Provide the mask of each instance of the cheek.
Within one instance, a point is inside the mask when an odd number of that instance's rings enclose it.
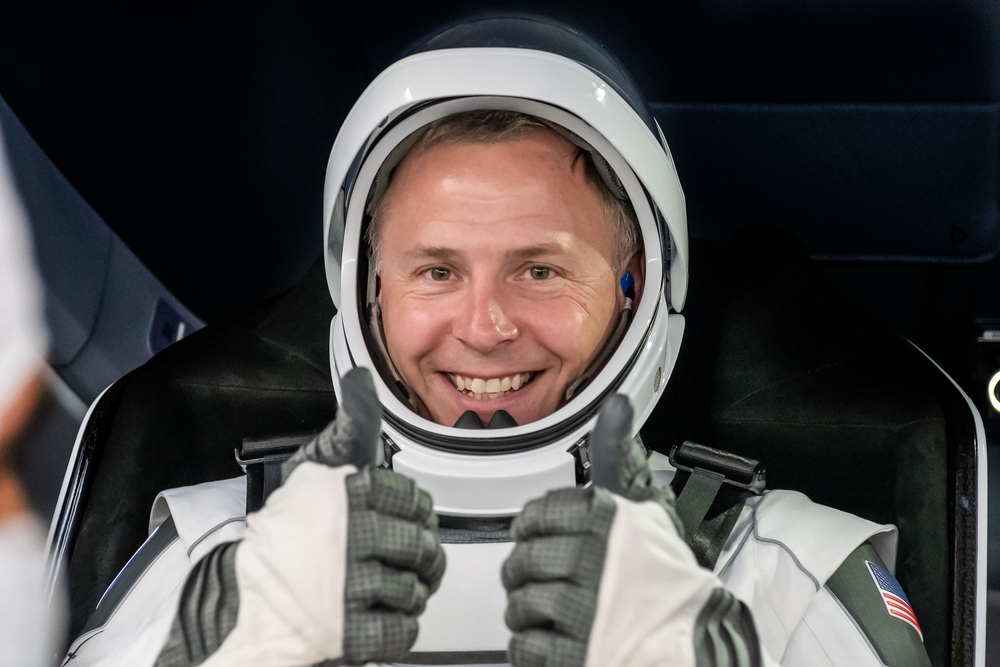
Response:
[[[556,300],[534,304],[526,310],[525,327],[530,328],[534,338],[545,347],[559,356],[568,370],[575,370],[590,358],[601,341],[607,329],[614,306],[613,299],[597,301],[585,301],[577,299],[564,298]]]
[[[394,295],[390,292],[383,291],[380,305],[382,310],[383,328],[389,353],[397,367],[404,375],[406,380],[412,383],[419,372],[420,361],[436,349],[447,329],[447,318],[440,307],[435,308],[433,304],[423,300],[408,298],[404,295]]]

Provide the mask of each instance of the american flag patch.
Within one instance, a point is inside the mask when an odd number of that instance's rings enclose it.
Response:
[[[923,638],[921,629],[915,615],[903,590],[893,575],[883,567],[870,561],[865,561],[871,575],[882,596],[882,600],[890,616],[897,618],[911,625],[919,633],[922,642]]]

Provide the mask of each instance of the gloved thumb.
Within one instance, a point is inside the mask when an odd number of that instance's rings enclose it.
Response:
[[[367,465],[373,465],[377,462],[381,427],[381,408],[370,372],[364,368],[354,368],[340,379],[340,402],[336,418],[312,440],[303,446],[281,465],[283,482],[299,464],[306,461],[312,461],[331,466],[352,464],[360,470]]]
[[[381,408],[370,371],[365,368],[355,368],[346,373],[341,379],[342,398],[337,417],[337,422],[344,418],[350,420],[352,427],[350,450],[347,462],[356,466],[359,470],[367,465],[374,465],[377,457],[381,426]]]
[[[626,461],[627,449],[633,417],[633,409],[627,397],[622,394],[615,394],[606,399],[599,412],[597,422],[590,438],[591,479],[594,486],[602,487],[613,493],[626,497],[632,481],[623,466]]]
[[[601,408],[595,428],[590,439],[591,479],[595,487],[602,487],[613,493],[637,502],[652,500],[660,504],[667,512],[679,533],[683,535],[683,528],[676,514],[675,499],[670,487],[660,488],[654,485],[645,449],[637,438],[630,436],[634,415],[628,397],[618,394],[609,397]]]

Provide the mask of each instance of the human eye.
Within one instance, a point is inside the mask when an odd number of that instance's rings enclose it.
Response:
[[[434,267],[427,270],[425,273],[432,281],[446,281],[452,276],[452,272],[448,269],[443,267]]]
[[[539,281],[548,279],[554,277],[555,273],[550,267],[542,266],[533,266],[525,271],[524,277],[533,280]]]

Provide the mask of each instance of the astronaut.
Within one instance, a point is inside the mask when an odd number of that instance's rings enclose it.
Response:
[[[85,632],[70,646],[67,665],[308,665],[330,660],[403,664],[625,665],[927,665],[918,623],[893,576],[896,528],[871,523],[783,490],[765,491],[755,462],[687,443],[670,458],[648,454],[636,435],[662,393],[681,347],[688,258],[684,197],[665,141],[636,87],[609,53],[576,33],[545,21],[509,17],[462,24],[439,34],[384,71],[361,96],[341,128],[328,163],[324,208],[325,271],[337,312],[330,331],[331,366],[340,407],[336,421],[280,465],[279,484],[260,509],[248,513],[246,477],[163,491],[152,507],[149,538],[103,598]],[[706,511],[717,498],[728,498],[728,509],[706,521]],[[894,614],[882,593],[888,589],[900,600]]]

